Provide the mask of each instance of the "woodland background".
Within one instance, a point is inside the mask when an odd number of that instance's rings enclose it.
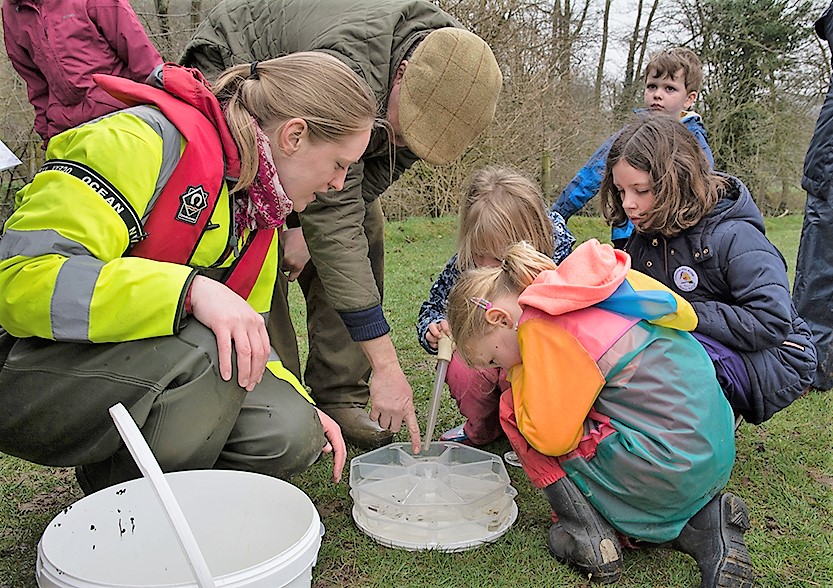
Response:
[[[538,0],[439,0],[435,2],[490,43],[505,75],[496,119],[478,143],[461,160],[442,169],[419,163],[383,196],[387,218],[402,219],[412,216],[437,217],[455,213],[461,186],[473,170],[488,164],[504,164],[518,168],[539,181],[549,201],[553,201],[598,145],[633,116],[633,108],[642,105],[642,73],[652,51],[680,44],[695,50],[704,63],[704,86],[695,108],[704,118],[717,169],[736,175],[746,182],[763,212],[769,216],[803,212],[805,194],[800,187],[803,159],[830,76],[830,62],[825,48],[814,34],[812,25],[827,5],[827,0]],[[25,163],[0,175],[0,221],[8,214],[15,190],[30,178],[43,161],[39,138],[32,131],[33,110],[27,100],[26,89],[3,53],[0,57],[0,137]],[[176,61],[195,27],[217,0],[133,0],[133,6],[165,60]]]

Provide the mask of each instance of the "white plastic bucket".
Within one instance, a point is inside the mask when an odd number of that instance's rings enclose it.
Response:
[[[202,470],[165,474],[218,587],[248,588],[311,587],[311,570],[316,562],[323,528],[317,511],[307,495],[289,483],[263,475],[236,471]],[[39,588],[84,588],[121,587],[151,588],[194,587],[198,585],[171,525],[146,479],[138,479],[105,489],[79,500],[55,517],[44,532],[38,545],[36,578]]]

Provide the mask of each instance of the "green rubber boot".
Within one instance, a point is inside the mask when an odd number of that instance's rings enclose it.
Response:
[[[754,584],[754,574],[750,557],[744,541],[744,533],[750,528],[748,508],[742,499],[730,493],[724,493],[715,497],[704,507],[690,519],[677,539],[670,542],[670,547],[694,557],[701,572],[701,581],[700,588],[751,588]]]
[[[549,530],[547,543],[550,553],[559,560],[568,562],[578,569],[594,583],[608,584],[618,581],[622,572],[622,559],[621,548],[615,531],[610,525],[598,512],[569,478],[565,477],[542,489],[558,520]]]

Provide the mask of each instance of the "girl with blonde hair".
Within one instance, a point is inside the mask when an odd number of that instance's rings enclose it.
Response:
[[[376,100],[367,85],[339,60],[322,53],[300,53],[231,68],[220,77],[213,94],[198,72],[167,63],[154,73],[151,86],[109,76],[95,77],[98,84],[131,107],[59,134],[50,140],[43,169],[17,195],[16,208],[6,224],[0,251],[0,451],[45,465],[74,466],[81,489],[88,493],[139,475],[108,414],[108,407],[120,402],[130,411],[165,471],[213,468],[240,469],[286,478],[309,467],[323,451],[334,452],[334,478],[338,481],[347,456],[339,427],[310,403],[303,388],[272,353],[264,322],[277,272],[278,237],[288,213],[302,210],[321,192],[341,190],[348,167],[364,153],[376,115]]]
[[[470,268],[500,265],[507,247],[524,240],[557,263],[562,261],[570,252],[575,241],[560,214],[547,210],[540,188],[525,176],[509,168],[496,166],[482,169],[473,174],[460,205],[460,224],[457,237],[458,251],[449,261],[431,288],[428,299],[422,304],[417,323],[417,332],[420,343],[429,353],[436,354],[439,338],[449,334],[446,316],[446,303],[448,294],[461,272]],[[488,444],[502,434],[498,420],[498,404],[500,393],[506,386],[505,375],[500,369],[471,370],[454,353],[449,365],[446,379],[450,392],[467,422],[441,435],[441,440],[454,440],[476,445]]]
[[[505,368],[510,387],[500,398],[500,423],[532,483],[543,491],[557,519],[548,532],[547,546],[553,555],[572,564],[593,582],[617,582],[622,572],[621,535],[646,544],[677,549],[694,557],[702,573],[701,588],[751,587],[754,575],[742,535],[749,527],[747,506],[739,496],[720,492],[728,480],[735,457],[732,415],[705,350],[687,332],[696,322],[691,306],[655,281],[630,269],[629,255],[593,240],[581,244],[559,266],[524,243],[510,247],[501,266],[467,270],[448,296],[448,318],[461,358],[474,368]]]

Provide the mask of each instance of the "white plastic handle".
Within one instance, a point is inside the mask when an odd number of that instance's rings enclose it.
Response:
[[[200,588],[216,588],[215,582],[193,534],[169,485],[151,450],[130,414],[121,403],[110,407],[109,411],[118,431],[143,475],[148,479],[172,526]]]

